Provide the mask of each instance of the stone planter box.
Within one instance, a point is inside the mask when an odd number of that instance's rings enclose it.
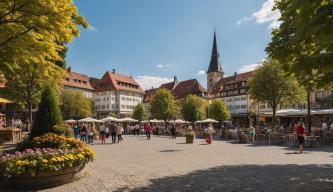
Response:
[[[83,170],[85,166],[85,164],[74,166],[73,167],[60,170],[56,171],[43,171],[38,173],[37,172],[35,176],[31,176],[29,173],[25,173],[17,176],[14,176],[8,179],[8,183],[10,188],[29,190],[33,190],[49,188],[58,186],[67,183],[71,182],[74,180],[78,179],[83,176]]]
[[[194,142],[195,134],[193,135],[185,135],[186,141],[186,143],[193,143]]]

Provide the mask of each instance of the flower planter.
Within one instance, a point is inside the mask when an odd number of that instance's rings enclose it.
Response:
[[[33,176],[30,175],[32,174],[26,173],[16,176],[14,176],[8,179],[8,183],[11,188],[28,190],[32,190],[49,188],[58,186],[67,183],[71,182],[74,180],[78,179],[83,176],[83,170],[85,166],[84,162],[83,164],[60,170],[56,171],[42,171],[37,173]]]
[[[186,136],[186,143],[193,143],[194,142],[195,134],[194,133],[192,134],[186,134],[185,138]]]

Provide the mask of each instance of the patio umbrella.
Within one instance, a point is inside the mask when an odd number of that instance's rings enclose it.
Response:
[[[65,120],[62,122],[67,123],[76,123],[76,120],[72,119],[67,119],[69,120]]]
[[[12,103],[13,102],[9,100],[4,98],[0,98],[0,104]]]
[[[202,120],[201,123],[217,123],[220,122],[213,119],[204,119],[206,120]]]
[[[165,121],[161,120],[153,119],[148,121],[151,123],[163,123]]]
[[[78,122],[93,123],[100,123],[105,122],[97,119],[94,119],[90,117],[89,117],[87,118],[86,118],[78,120]]]
[[[111,116],[110,116],[108,117],[107,117],[103,119],[100,120],[102,121],[107,122],[111,122],[109,121],[113,122],[117,122],[120,120]]]
[[[128,117],[125,118],[119,119],[119,122],[137,122],[139,121]]]
[[[183,124],[181,123],[186,123],[186,121],[180,119],[176,119],[174,122],[174,123],[178,123]]]

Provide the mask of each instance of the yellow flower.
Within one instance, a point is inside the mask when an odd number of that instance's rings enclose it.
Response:
[[[48,160],[44,159],[42,159],[43,164],[44,163],[48,163]]]

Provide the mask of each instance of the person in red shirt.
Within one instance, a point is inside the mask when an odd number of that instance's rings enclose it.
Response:
[[[303,121],[300,121],[298,125],[296,127],[296,135],[299,142],[300,149],[300,153],[303,153],[304,143],[304,136],[305,132],[304,125]]]
[[[151,135],[152,129],[150,125],[150,123],[146,123],[144,128],[145,130],[147,139],[149,140]]]

